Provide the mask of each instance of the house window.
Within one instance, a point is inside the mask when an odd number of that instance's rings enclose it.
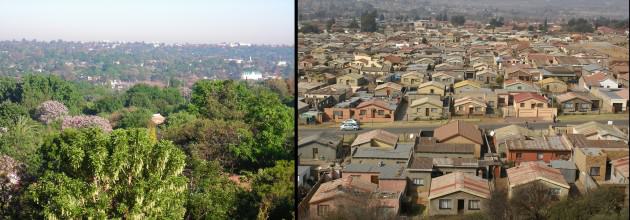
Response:
[[[600,174],[600,167],[591,167],[590,170],[590,176],[599,176]]]
[[[367,113],[367,111],[365,110],[360,110],[360,115],[366,115]]]
[[[423,108],[417,108],[417,113],[423,112],[422,111]]]
[[[537,104],[531,104],[531,109],[534,109],[536,105]]]
[[[433,113],[437,112],[437,108],[431,108],[431,112]]]
[[[377,184],[379,183],[378,177],[377,175],[374,175],[370,176],[370,179],[372,183]]]
[[[384,115],[384,110],[378,110],[378,115]]]
[[[343,117],[343,111],[335,111],[334,110],[333,115],[339,117]]]
[[[470,210],[478,210],[480,209],[479,205],[480,201],[478,200],[469,200],[469,205],[468,203],[469,209]]]
[[[591,108],[591,104],[586,103],[582,103],[584,104],[581,104],[581,108],[585,110],[587,110]]]
[[[520,107],[524,108],[525,104],[526,103],[520,103]]]
[[[560,194],[560,189],[558,188],[551,188],[549,191],[550,195],[557,196],[561,195]]]
[[[488,104],[490,107],[494,106],[494,101],[489,101]]]
[[[420,178],[414,178],[413,181],[414,185],[424,186],[424,179]]]
[[[430,89],[430,94],[434,94],[434,89]]]
[[[564,108],[569,109],[573,108],[573,103],[564,103]]]
[[[313,153],[313,159],[316,159],[318,155],[318,148],[314,148],[312,149]]]
[[[458,110],[461,111],[463,110],[463,106],[458,106]]]
[[[450,209],[452,208],[451,201],[450,199],[440,199],[439,202],[439,208],[442,209]]]
[[[543,160],[543,155],[544,157],[543,153],[537,153],[537,160]]]
[[[539,108],[542,108],[543,107],[543,103],[538,103],[535,105]]]
[[[517,89],[520,90],[523,88],[521,86],[517,86]]]
[[[521,159],[522,157],[522,153],[516,153],[516,157],[517,159]]]
[[[329,205],[318,205],[317,210],[318,217],[319,216],[324,216],[328,213],[329,209]]]
[[[474,111],[476,112],[480,112],[481,111],[481,107],[475,107]]]

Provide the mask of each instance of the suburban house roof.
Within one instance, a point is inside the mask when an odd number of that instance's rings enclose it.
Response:
[[[438,177],[432,179],[429,194],[429,200],[433,199],[457,192],[464,192],[486,199],[490,197],[490,189],[487,181],[479,177],[457,171],[455,172]]]
[[[433,86],[443,89],[445,88],[445,85],[439,82],[433,81],[428,81],[423,83],[418,86],[419,88],[423,88],[429,86]]]
[[[480,163],[478,162],[480,161],[475,158],[462,158],[456,157],[458,158],[452,157],[454,158],[448,157],[444,157],[440,158],[433,158],[433,165],[437,167],[450,167],[471,168],[478,168]]]
[[[533,131],[524,127],[517,125],[507,125],[509,126],[502,127],[495,130],[494,131],[494,137],[497,143],[495,144],[501,143],[507,140],[518,139],[523,139],[526,137],[531,137],[536,136],[536,133]]]
[[[442,107],[443,102],[436,96],[425,96],[425,97],[418,99],[412,101],[410,105],[411,107],[421,105],[427,103],[433,105],[437,107]]]
[[[351,163],[343,168],[342,172],[349,173],[375,173],[379,174],[379,179],[407,179],[403,172],[405,167],[395,164],[385,164],[384,166],[380,166],[371,164],[365,164]]]
[[[518,103],[521,102],[531,99],[535,99],[540,101],[543,102],[547,102],[547,99],[543,96],[537,93],[525,92],[526,93],[521,93],[514,95],[514,102]]]
[[[393,149],[374,148],[368,147],[362,147],[356,148],[351,158],[370,158],[391,159],[400,160],[405,159],[409,159],[412,153],[412,150],[414,146],[413,144],[400,144],[400,143],[395,146],[395,148]]]
[[[434,78],[439,77],[454,78],[455,77],[444,72],[439,71],[441,72],[436,72],[432,74],[433,79]]]
[[[463,144],[441,143],[437,143],[435,139],[430,137],[421,137],[419,141],[415,146],[415,152],[422,153],[465,153],[474,154],[474,144]]]
[[[614,148],[621,149],[626,149],[628,148],[628,144],[623,141],[619,140],[589,140],[583,135],[585,134],[564,134],[562,135],[567,137],[567,138],[572,144],[574,148],[603,148],[610,149]]]
[[[376,191],[379,185],[358,178],[354,178],[349,176],[323,183],[320,186],[317,190],[313,195],[309,203],[316,203],[330,199],[337,196],[349,194],[363,193],[367,194]]]
[[[465,80],[454,84],[453,87],[455,88],[459,88],[464,86],[469,85],[476,88],[481,88],[480,84],[474,81],[470,80]]]
[[[403,87],[400,85],[396,83],[392,82],[387,82],[377,86],[375,89],[375,90],[379,90],[388,87],[398,91],[401,91]]]
[[[556,96],[556,99],[558,103],[562,103],[571,100],[576,99],[576,98],[587,102],[590,103],[592,103],[591,99],[583,95],[572,92],[567,92],[569,93],[566,93]]]
[[[466,97],[460,98],[455,100],[453,106],[458,106],[463,105],[469,103],[473,103],[480,106],[487,107],[487,105],[484,101],[474,97],[464,96]]]
[[[391,110],[396,110],[397,105],[395,104],[390,103],[380,99],[372,99],[361,103],[356,107],[357,109],[366,107],[372,105]]]
[[[357,79],[365,78],[364,76],[356,73],[348,73],[350,74],[346,74],[342,76],[339,77],[347,77],[355,79],[359,80]]]
[[[505,142],[507,147],[509,151],[516,150],[524,150],[547,151],[570,151],[572,148],[570,141],[562,136],[544,136],[540,137],[535,137],[529,140],[517,139],[512,140],[508,140]]]
[[[466,138],[478,144],[482,144],[483,143],[480,130],[475,125],[458,120],[454,120],[445,125],[439,127],[434,130],[434,137],[440,142],[442,142],[453,137],[457,136],[461,136]]]
[[[629,175],[629,156],[627,156],[614,160],[612,160],[611,163],[614,168],[621,173],[621,175],[628,179]]]
[[[609,135],[622,139],[627,139],[627,135],[623,132],[615,127],[611,125],[606,125],[598,122],[592,121],[577,125],[573,127],[573,133],[576,134],[582,134],[586,136],[590,136],[595,134],[599,134],[600,136],[604,136]]]
[[[546,78],[542,80],[539,81],[540,84],[543,85],[551,83],[558,83],[566,85],[566,83],[565,82],[561,80],[556,78],[557,77],[549,77],[551,78]]]
[[[539,180],[547,181],[556,185],[564,188],[569,189],[570,187],[559,170],[554,168],[549,167],[542,162],[532,161],[527,162],[522,162],[519,166],[507,169],[508,181],[510,187],[513,187],[524,184]]]
[[[410,160],[410,161],[407,168],[409,170],[416,170],[431,171],[433,167],[433,158],[427,157],[415,157]]]
[[[391,133],[381,129],[377,129],[375,130],[370,131],[357,135],[357,136],[351,145],[351,146],[355,146],[370,142],[373,139],[380,140],[378,141],[384,142],[391,145],[395,145],[397,143],[398,139],[398,135]]]
[[[320,132],[322,133],[319,133],[302,138],[299,139],[298,144],[298,148],[308,144],[315,143],[319,143],[319,144],[333,148],[335,148],[339,145],[342,140],[342,138],[341,137],[334,134],[324,132]]]
[[[616,88],[596,88],[598,89],[600,94],[605,97],[601,97],[599,98],[616,99],[625,99],[627,100],[629,96],[629,92],[628,88],[620,88],[622,89]]]
[[[607,80],[611,80],[612,82],[612,79],[604,73],[600,72],[595,73],[590,75],[584,75],[582,76],[584,83],[588,86],[601,86],[600,82]]]
[[[407,72],[401,75],[401,77],[403,77],[416,76],[420,78],[424,78],[424,74],[422,73],[420,73],[416,71],[409,71],[411,72]]]

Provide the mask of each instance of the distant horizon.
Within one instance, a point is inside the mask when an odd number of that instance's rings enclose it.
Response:
[[[10,39],[1,39],[0,37],[0,42],[25,41],[29,42],[33,41],[38,42],[48,43],[61,40],[61,42],[76,43],[113,43],[128,44],[133,43],[156,44],[154,43],[169,45],[169,46],[176,45],[215,45],[236,43],[243,44],[251,44],[251,46],[270,46],[289,47],[293,47],[296,45],[294,44],[270,43],[261,43],[239,42],[235,41],[231,42],[218,42],[202,43],[180,42],[171,42],[149,41],[131,41],[109,40],[91,40],[87,41],[75,40],[55,39],[51,40],[45,40],[32,38]]]
[[[0,8],[4,9],[0,16],[0,28],[3,32],[0,36],[0,40],[38,39],[36,41],[54,41],[58,40],[79,42],[158,42],[168,44],[215,44],[237,42],[261,45],[295,45],[294,14],[295,1],[283,0],[258,1],[254,0],[220,0],[214,1],[186,0],[175,2],[160,0],[149,1],[145,0],[130,1],[114,0],[106,2],[89,2],[77,0],[64,0],[54,1],[32,0],[14,1],[0,0]]]

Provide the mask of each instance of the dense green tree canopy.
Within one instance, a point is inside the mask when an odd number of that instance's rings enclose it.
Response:
[[[361,27],[360,27],[362,32],[376,32],[378,28],[377,27],[376,19],[377,15],[377,11],[375,9],[374,11],[368,12],[367,11],[365,12],[361,15]]]
[[[27,75],[22,78],[20,85],[19,83],[17,94],[19,98],[19,102],[28,109],[33,109],[43,102],[49,100],[53,100],[61,102],[70,109],[70,113],[79,113],[82,105],[83,100],[73,83],[66,81],[55,75]]]
[[[184,216],[187,182],[182,173],[185,163],[185,154],[168,141],[155,142],[151,140],[146,129],[117,130],[109,134],[101,132],[98,128],[82,129],[81,130],[69,129],[49,139],[42,145],[41,152],[43,160],[44,175],[29,187],[25,199],[32,204],[33,212],[27,213],[29,218],[55,218],[59,219],[78,218],[113,218],[136,219],[155,218],[180,219]]]
[[[235,183],[228,179],[227,173],[223,172],[220,164],[216,161],[193,160],[191,163],[190,189],[190,193],[187,205],[186,216],[195,219],[228,219],[233,218],[239,214],[237,212],[239,195],[245,191],[238,187]]]
[[[125,109],[121,111],[120,118],[116,124],[116,128],[146,128],[148,125],[150,120],[153,113],[147,109],[142,108],[138,109],[133,108],[131,109]]]
[[[135,107],[144,108],[164,114],[168,114],[174,111],[184,103],[184,99],[176,88],[160,88],[156,86],[151,86],[144,84],[138,84],[126,91],[125,98],[125,107]]]

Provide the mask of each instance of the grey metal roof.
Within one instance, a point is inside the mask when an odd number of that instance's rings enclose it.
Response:
[[[329,147],[334,148],[340,143],[342,139],[340,136],[330,133],[325,132],[321,132],[316,134],[304,137],[299,139],[298,143],[298,147],[311,143],[315,142]]]
[[[373,158],[394,159],[409,159],[414,145],[413,143],[409,144],[404,144],[398,143],[394,149],[386,149],[371,147],[360,147],[356,149],[353,158]]]
[[[571,169],[575,170],[576,169],[576,165],[573,162],[564,160],[552,160],[551,159],[550,164],[552,168],[563,169]]]
[[[405,179],[406,177],[404,174],[404,167],[396,164],[386,164],[383,166],[374,165],[370,164],[359,164],[353,163],[344,167],[342,172],[365,173],[379,173],[379,179]]]

